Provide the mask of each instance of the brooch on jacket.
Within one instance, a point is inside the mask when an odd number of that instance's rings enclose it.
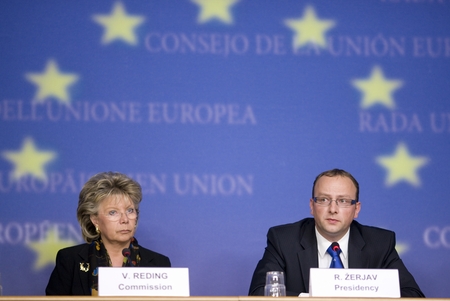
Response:
[[[89,263],[80,263],[80,270],[84,272],[88,272],[89,271],[89,267],[90,267]]]

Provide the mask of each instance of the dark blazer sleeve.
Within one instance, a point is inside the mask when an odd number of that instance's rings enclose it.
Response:
[[[387,264],[387,269],[398,269],[399,273],[399,278],[401,294],[402,297],[425,297],[424,293],[420,289],[413,276],[407,269],[403,262],[399,257],[394,247],[389,254]]]
[[[87,262],[88,244],[83,244],[72,247],[61,249],[57,254],[55,267],[51,274],[48,284],[45,291],[46,295],[91,295],[88,286],[88,273],[80,271],[80,262]]]
[[[399,273],[400,288],[402,297],[425,297],[425,296],[419,287],[411,273],[409,272],[403,262],[400,258],[395,248],[396,243],[395,234],[391,233],[388,246],[386,250],[386,254],[385,269],[398,269]]]
[[[57,254],[55,267],[51,274],[48,284],[46,288],[46,295],[70,295],[70,287],[72,282],[73,268],[64,257],[61,253],[61,249]]]
[[[349,268],[366,268],[397,269],[399,273],[400,288],[402,297],[425,297],[411,273],[409,272],[395,249],[396,243],[395,233],[391,231],[375,227],[363,226],[354,221],[351,226],[349,245]]]
[[[267,236],[267,244],[262,258],[258,263],[255,269],[251,282],[249,290],[249,295],[264,295],[265,278],[268,271],[283,271],[285,275],[286,294],[289,296],[297,296],[303,292],[308,292],[309,278],[309,268],[318,266],[317,247],[314,231],[314,223],[313,219],[305,219],[299,222],[273,227],[269,229]]]
[[[267,246],[265,249],[262,259],[258,263],[254,272],[251,283],[249,291],[249,295],[256,295],[263,296],[264,294],[265,279],[267,271],[283,271],[285,274],[285,263],[280,252],[276,234],[273,228],[268,230],[267,239]]]

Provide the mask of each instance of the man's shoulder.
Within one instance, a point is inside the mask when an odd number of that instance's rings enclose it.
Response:
[[[278,233],[295,232],[295,231],[300,232],[304,229],[310,227],[314,227],[315,223],[313,218],[306,218],[299,221],[291,223],[274,226],[269,229],[269,231],[273,231]]]
[[[364,225],[354,220],[352,223],[352,228],[358,230],[363,236],[367,235],[382,236],[388,236],[395,235],[395,232],[390,230],[379,227],[374,226]]]

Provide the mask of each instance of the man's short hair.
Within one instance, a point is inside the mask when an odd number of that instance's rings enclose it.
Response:
[[[333,177],[341,176],[339,177],[346,177],[350,179],[354,184],[356,188],[356,199],[358,202],[359,198],[359,184],[355,178],[348,172],[344,170],[335,168],[321,173],[316,177],[313,184],[312,193],[312,197],[315,197],[314,192],[314,190],[317,180],[324,176]]]

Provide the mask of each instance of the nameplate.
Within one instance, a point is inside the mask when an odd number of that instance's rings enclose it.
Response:
[[[398,269],[343,269],[333,268],[329,269],[325,268],[310,268],[310,276],[309,291],[311,297],[368,297],[391,298],[400,298],[400,291]]]
[[[99,296],[190,296],[189,285],[189,273],[188,268],[159,268],[137,267],[99,267],[98,276]]]

